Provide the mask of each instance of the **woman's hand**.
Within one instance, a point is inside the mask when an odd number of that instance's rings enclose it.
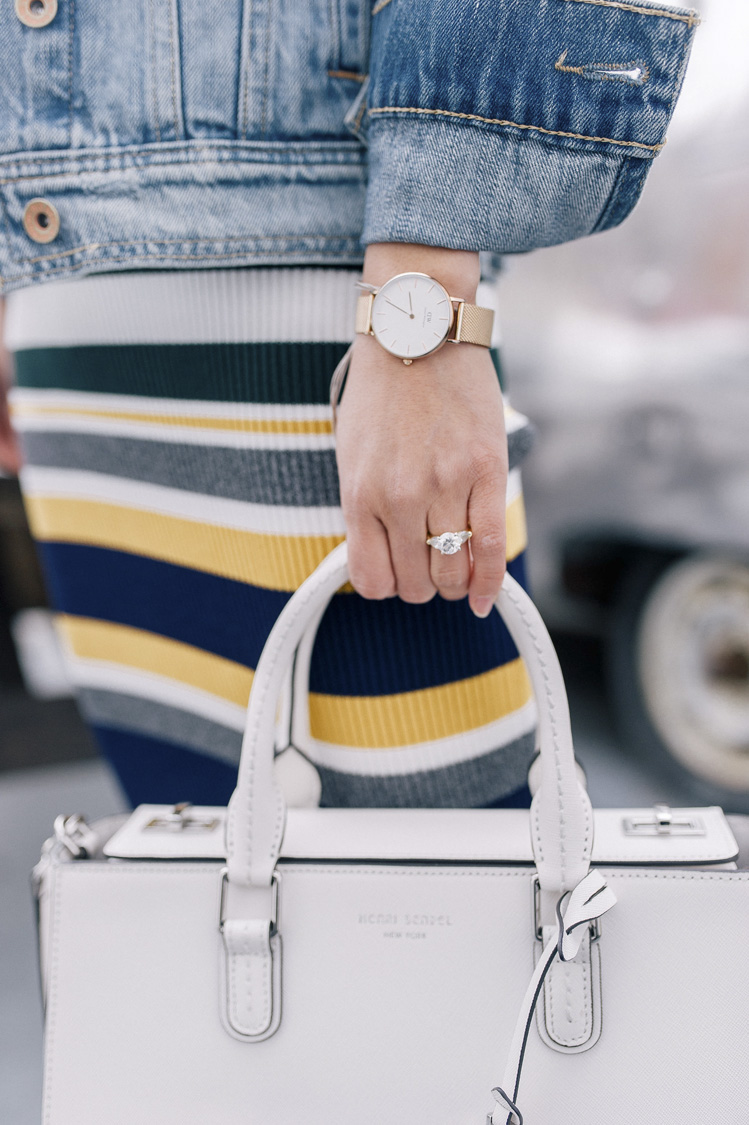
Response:
[[[502,398],[494,365],[487,349],[469,344],[445,344],[440,350],[407,366],[384,350],[373,337],[357,336],[337,421],[337,455],[343,511],[347,529],[351,583],[363,597],[382,599],[396,594],[409,603],[425,603],[437,592],[450,601],[468,596],[473,613],[487,616],[499,591],[505,568],[505,501],[507,454]],[[473,302],[479,278],[478,255],[426,247],[384,244],[368,247],[363,279],[377,286],[395,274],[408,271],[426,272],[444,284],[451,295]],[[447,557],[426,545],[427,534],[462,530],[470,525],[473,535],[468,549]]]
[[[3,342],[4,299],[0,298],[0,469],[15,476],[19,472],[21,465],[21,458],[19,445],[10,422],[7,399],[7,391],[11,381],[11,365],[10,356]]]

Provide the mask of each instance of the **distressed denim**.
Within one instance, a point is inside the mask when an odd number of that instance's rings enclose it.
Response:
[[[28,27],[16,16],[13,0],[0,0],[0,288],[5,291],[59,277],[117,269],[218,267],[259,264],[359,264],[370,241],[404,241],[509,254],[564,241],[618,224],[633,207],[664,137],[681,84],[697,19],[691,10],[615,0],[189,0],[131,0],[117,5],[100,0],[59,0],[56,16],[45,27]],[[27,234],[23,220],[27,203],[40,197],[54,206],[61,220],[55,240],[42,244]]]

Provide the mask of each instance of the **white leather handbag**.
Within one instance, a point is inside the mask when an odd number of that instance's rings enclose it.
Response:
[[[119,828],[62,817],[36,871],[46,1015],[44,1125],[355,1125],[706,1125],[745,1125],[749,1119],[749,872],[736,869],[737,843],[720,808],[592,811],[574,762],[564,684],[548,634],[527,595],[508,577],[496,602],[530,671],[538,708],[540,751],[532,772],[532,810],[287,809],[274,773],[274,728],[278,696],[295,652],[347,575],[346,545],[336,548],[290,600],[270,634],[254,676],[237,787],[228,809],[140,806]]]

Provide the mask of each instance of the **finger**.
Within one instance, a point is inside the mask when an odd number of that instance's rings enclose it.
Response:
[[[398,596],[408,603],[421,604],[430,600],[436,594],[436,588],[431,579],[428,556],[425,551],[426,523],[423,509],[415,506],[391,514],[386,523],[390,551]]]
[[[366,598],[380,600],[396,595],[396,581],[391,558],[386,530],[381,521],[372,515],[366,515],[356,520],[352,525],[347,521],[348,560],[350,581],[357,593]]]
[[[430,572],[432,581],[441,596],[447,600],[457,600],[465,597],[468,592],[470,573],[470,559],[468,550],[464,545],[452,554],[444,554],[437,548],[429,546]],[[465,506],[461,511],[455,507],[451,509],[435,508],[429,511],[428,523],[430,536],[437,536],[446,531],[461,531],[468,528]]]
[[[479,482],[474,487],[469,497],[468,512],[473,535],[470,541],[473,560],[473,568],[469,586],[469,605],[477,617],[487,617],[499,593],[506,567],[505,490],[506,480],[504,476],[498,479]]]

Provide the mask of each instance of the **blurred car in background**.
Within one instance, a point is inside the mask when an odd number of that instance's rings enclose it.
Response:
[[[610,696],[623,743],[673,776],[689,780],[696,800],[716,800],[737,811],[749,811],[749,65],[749,7],[744,0],[705,0],[692,58],[666,148],[656,159],[639,206],[620,229],[507,263],[502,293],[505,352],[514,405],[531,416],[539,433],[524,473],[529,523],[532,591],[551,626],[597,633],[604,641]]]

